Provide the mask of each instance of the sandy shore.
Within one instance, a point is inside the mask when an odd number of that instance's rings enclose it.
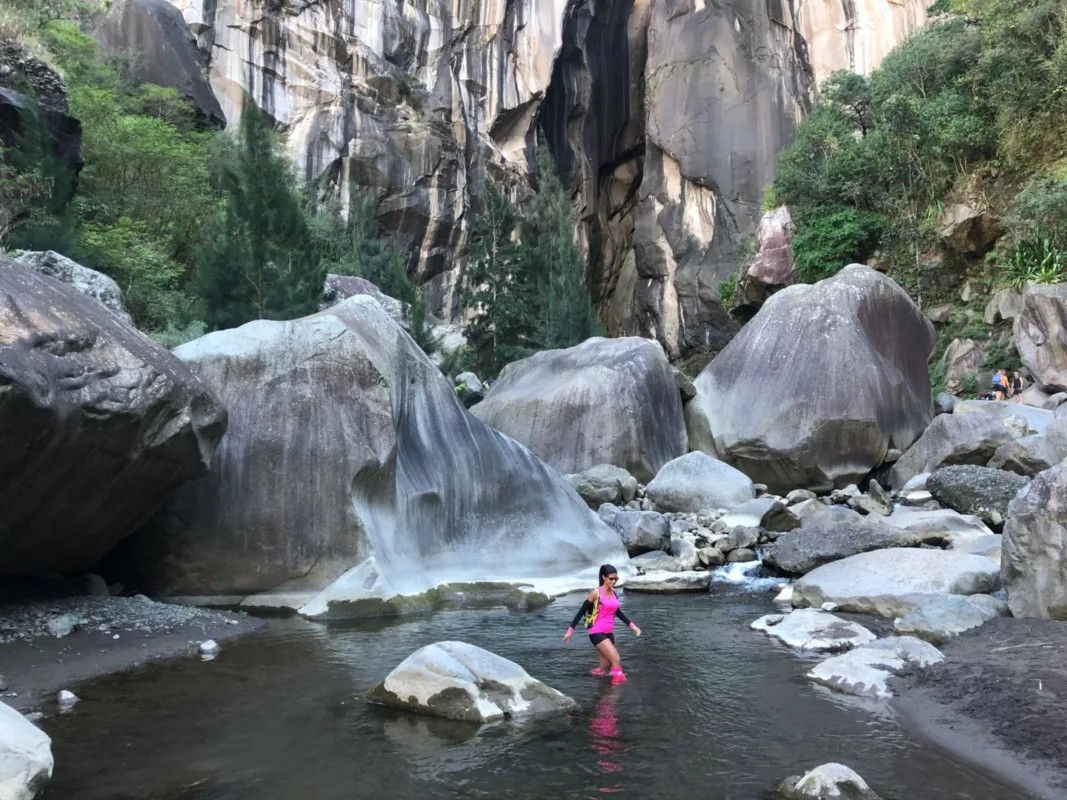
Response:
[[[148,663],[178,657],[196,657],[200,642],[211,639],[221,642],[253,632],[266,624],[263,620],[233,613],[156,603],[146,599],[110,597],[79,597],[4,604],[0,612],[0,700],[22,711],[41,708],[50,711],[58,690],[76,688],[78,683],[104,675],[134,669]]]
[[[952,753],[992,771],[1038,797],[1062,800],[1067,793],[1067,624],[1042,620],[1001,618],[969,632],[942,647],[946,662],[902,676],[895,685],[900,697],[894,704],[907,728]]]

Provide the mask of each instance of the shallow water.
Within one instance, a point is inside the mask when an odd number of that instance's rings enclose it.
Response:
[[[584,634],[565,644],[560,639],[581,598],[564,598],[542,612],[519,614],[503,610],[451,612],[400,622],[325,627],[298,620],[273,621],[268,631],[226,644],[213,662],[188,659],[98,681],[77,690],[82,700],[73,713],[45,720],[57,765],[54,780],[42,800],[283,800],[331,800],[335,798],[594,798],[618,792],[633,797],[698,797],[704,800],[761,800],[778,780],[829,760],[853,766],[886,800],[1020,800],[1020,793],[907,737],[886,710],[835,695],[802,679],[807,662],[747,625],[774,607],[765,595],[726,593],[719,586],[714,594],[693,596],[623,596],[624,609],[646,632],[639,640],[620,628],[618,638],[629,681],[617,687],[587,674],[595,658]],[[443,639],[460,639],[498,652],[577,700],[581,711],[552,720],[478,728],[366,706],[358,697],[415,649]]]

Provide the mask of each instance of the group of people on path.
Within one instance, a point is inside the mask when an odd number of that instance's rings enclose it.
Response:
[[[1009,379],[1006,369],[1001,369],[993,373],[991,381],[991,390],[997,400],[1002,401],[1008,398],[1015,398],[1017,402],[1021,402],[1021,397],[1023,389],[1023,380],[1019,372],[1014,372],[1013,376]]]

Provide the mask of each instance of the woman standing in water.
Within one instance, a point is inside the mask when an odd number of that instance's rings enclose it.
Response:
[[[613,630],[616,616],[629,626],[636,636],[642,635],[639,627],[629,620],[621,610],[619,600],[614,588],[618,578],[617,569],[606,563],[599,568],[599,587],[591,591],[563,637],[564,642],[569,641],[580,620],[586,616],[590,639],[598,653],[599,666],[591,670],[591,674],[599,676],[608,675],[617,680],[625,680],[618,651],[616,647]]]

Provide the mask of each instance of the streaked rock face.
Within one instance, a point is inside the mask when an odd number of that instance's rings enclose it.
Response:
[[[436,366],[372,297],[357,295],[319,314],[290,322],[255,321],[235,330],[213,333],[174,351],[203,382],[215,389],[230,412],[230,428],[217,453],[210,476],[181,490],[133,541],[125,563],[138,566],[144,586],[167,597],[224,598],[231,602],[301,608],[311,616],[353,614],[401,595],[416,595],[446,583],[525,580],[591,573],[604,561],[628,570],[628,558],[617,534],[598,519],[562,476],[535,458],[526,448],[469,416]]]
[[[920,2],[795,0],[764,3],[697,0],[371,0],[355,3],[338,0],[169,0],[182,12],[208,61],[210,82],[222,111],[232,125],[246,93],[288,132],[290,147],[305,177],[330,182],[343,197],[352,186],[374,194],[383,226],[399,232],[413,276],[430,291],[430,311],[448,321],[461,314],[454,291],[457,262],[466,244],[466,220],[477,211],[487,175],[505,183],[517,199],[529,193],[530,150],[538,123],[573,190],[581,220],[579,237],[589,254],[593,293],[611,334],[656,337],[672,356],[700,345],[724,346],[737,328],[718,303],[717,284],[736,269],[736,244],[758,224],[763,188],[772,182],[777,151],[789,141],[823,71],[851,65],[866,72],[925,16]]]

